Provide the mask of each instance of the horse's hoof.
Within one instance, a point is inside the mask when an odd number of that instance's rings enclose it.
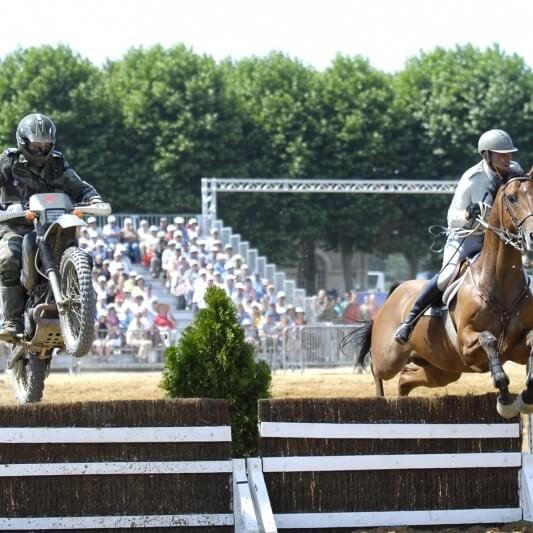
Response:
[[[521,413],[526,414],[533,414],[533,403],[529,403],[525,401],[524,396],[524,392],[526,391],[523,391],[518,397],[517,399],[519,404],[520,410]]]
[[[513,402],[502,402],[501,397],[498,397],[497,402],[497,406],[496,406],[498,414],[504,418],[509,419],[514,417],[518,415],[521,411],[520,399],[515,397]]]

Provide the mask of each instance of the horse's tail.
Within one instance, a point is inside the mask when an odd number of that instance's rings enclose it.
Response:
[[[373,321],[357,321],[353,330],[342,339],[340,347],[344,354],[343,348],[350,346],[354,349],[354,368],[367,366],[366,363],[366,356],[370,353],[371,336],[373,324]]]

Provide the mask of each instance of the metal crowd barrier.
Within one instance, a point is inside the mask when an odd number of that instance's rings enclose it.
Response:
[[[274,334],[260,336],[256,350],[257,358],[267,361],[273,369],[298,369],[303,370],[311,368],[326,368],[344,366],[352,366],[354,362],[354,347],[349,343],[341,348],[343,341],[347,334],[353,331],[354,325],[339,325],[327,323],[287,327],[281,332]]]

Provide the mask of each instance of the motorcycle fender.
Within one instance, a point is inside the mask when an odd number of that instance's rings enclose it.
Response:
[[[88,225],[86,221],[74,215],[69,214],[65,214],[60,216],[57,220],[52,223],[45,233],[44,240],[46,240],[49,235],[56,232],[60,227],[62,231],[63,230],[71,228],[79,227]]]

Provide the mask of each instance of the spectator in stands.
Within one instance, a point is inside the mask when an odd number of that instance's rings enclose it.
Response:
[[[185,225],[185,221],[183,217],[179,216],[174,218],[174,222],[176,227],[176,231],[177,233],[178,231],[181,236],[181,241],[183,245],[187,245],[189,241],[189,234]]]
[[[125,244],[126,248],[126,252],[133,263],[140,263],[141,259],[138,236],[133,226],[133,222],[131,218],[128,217],[124,219],[124,225],[121,231],[121,242]]]
[[[295,316],[294,325],[299,326],[306,325],[307,323],[306,319],[305,318],[305,314],[304,310],[301,306],[297,306],[295,309]]]
[[[97,226],[97,219],[93,216],[89,217],[88,217],[87,221],[88,225],[87,231],[89,238],[96,241],[97,239],[101,238],[102,234],[102,230]]]
[[[328,294],[326,297],[326,303],[324,309],[323,307],[322,312],[318,317],[318,321],[324,322],[337,323],[339,318],[335,310],[336,300],[333,294]]]
[[[109,329],[107,322],[107,314],[101,313],[98,317],[95,327],[94,339],[92,347],[92,351],[97,354],[102,361],[107,361],[108,354],[107,345],[107,341]]]
[[[276,295],[276,313],[279,315],[286,313],[285,295],[285,291],[278,291]]]
[[[151,257],[150,260],[150,272],[153,278],[156,279],[161,275],[162,269],[162,256],[163,252],[166,247],[166,242],[164,239],[165,233],[160,230],[157,234],[157,239],[156,243],[150,246]]]
[[[256,352],[259,348],[259,334],[257,328],[255,327],[250,319],[245,319],[241,322],[244,332],[244,340],[249,343],[253,346]]]
[[[243,283],[239,282],[238,281],[235,285],[235,289],[236,289],[231,297],[231,299],[235,305],[237,305],[244,302],[245,298],[245,287]]]
[[[296,317],[295,308],[293,304],[287,304],[286,309],[286,314],[289,320],[290,325],[294,325]]]
[[[168,218],[163,216],[164,217],[160,217],[159,222],[158,233],[163,232],[163,234],[166,234],[167,232],[168,224],[169,226]]]
[[[213,253],[213,248],[216,241],[219,241],[220,235],[218,228],[214,227],[210,230],[210,235],[206,240],[206,245],[208,250],[212,253]]]
[[[313,297],[312,304],[312,308],[315,320],[319,320],[319,318],[324,312],[327,306],[328,301],[327,296],[325,289],[320,289],[317,294]]]
[[[192,310],[196,313],[198,310],[206,307],[206,304],[204,298],[207,288],[207,272],[205,269],[201,269],[198,271],[198,275],[194,281],[193,285],[192,306]]]
[[[266,352],[272,354],[274,350],[275,341],[277,336],[276,328],[276,324],[274,320],[274,315],[272,311],[267,311],[259,329],[259,337],[263,340]]]
[[[113,255],[113,259],[110,264],[109,269],[112,274],[116,271],[120,271],[122,272],[129,273],[131,269],[131,263],[128,257],[126,256],[122,247],[117,247]]]
[[[272,304],[276,305],[276,296],[275,287],[274,285],[269,283],[267,286],[266,291],[266,296],[269,306]]]
[[[363,302],[360,307],[360,320],[368,321],[373,319],[372,315],[374,314],[375,310],[375,299],[370,297],[374,295],[365,295]]]
[[[146,309],[138,309],[134,317],[129,324],[127,330],[126,338],[128,345],[133,346],[138,348],[137,359],[141,362],[146,362],[152,348],[152,343],[150,336],[152,327],[151,326],[145,317]]]
[[[199,233],[199,229],[197,219],[194,217],[192,217],[188,219],[186,226],[189,237],[189,240],[192,240],[195,236],[198,237]]]
[[[117,245],[120,241],[121,235],[121,229],[117,222],[117,218],[113,215],[109,215],[107,219],[107,224],[105,224],[103,228],[102,233],[106,241],[113,247]]]
[[[263,319],[261,305],[257,302],[253,302],[251,305],[251,319],[253,326],[257,329],[260,327]]]
[[[265,292],[265,288],[261,279],[259,271],[255,271],[253,277],[252,284],[254,288],[255,292],[255,298],[260,300],[263,296]]]
[[[343,323],[348,324],[352,324],[357,322],[360,318],[360,308],[357,297],[357,292],[352,292],[354,293],[350,293],[350,299],[344,310],[342,317]]]
[[[176,322],[174,318],[170,312],[170,308],[167,304],[159,303],[155,305],[156,311],[156,315],[154,319],[154,324],[157,328],[162,329],[171,330],[176,328]]]
[[[233,247],[231,243],[226,243],[224,246],[224,252],[226,255],[226,261],[227,263],[231,263],[233,262],[232,259],[234,254]]]

